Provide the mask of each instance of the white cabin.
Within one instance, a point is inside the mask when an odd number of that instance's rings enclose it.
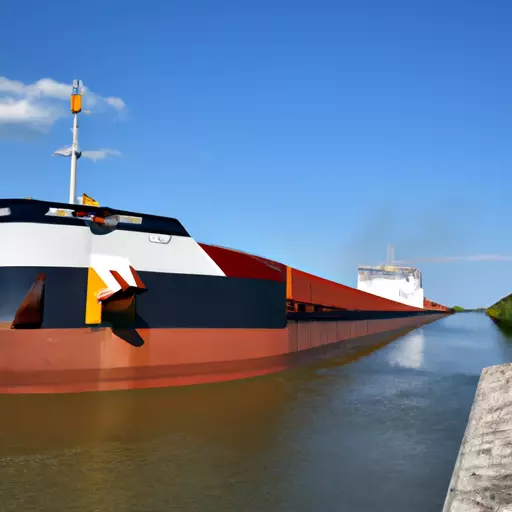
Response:
[[[358,269],[358,276],[357,289],[375,295],[398,302],[419,308],[424,308],[424,292],[422,286],[422,279],[421,272],[417,269],[413,267],[402,267],[387,265],[379,266],[360,266]]]

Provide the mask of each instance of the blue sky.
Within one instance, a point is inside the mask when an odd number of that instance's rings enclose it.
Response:
[[[355,285],[357,264],[381,263],[386,257],[386,243],[395,243],[397,259],[482,255],[512,255],[512,237],[508,236],[512,158],[512,73],[510,65],[512,3],[508,1],[428,0],[347,1],[293,0],[242,2],[236,0],[147,2],[86,2],[73,11],[72,3],[56,0],[50,3],[7,3],[1,6],[0,74],[12,90],[0,92],[0,164],[3,196],[67,201],[69,160],[50,156],[54,150],[71,142],[71,117],[57,87],[80,77],[95,101],[90,115],[81,117],[80,145],[83,150],[111,149],[121,152],[96,162],[79,160],[78,193],[86,192],[102,204],[179,218],[196,239],[251,251],[346,284]],[[433,300],[470,307],[489,304],[512,291],[512,261],[458,261],[421,264],[426,295]],[[31,97],[29,86],[43,79],[54,79],[54,97]],[[23,108],[13,109],[13,101],[26,101]],[[122,103],[109,104],[106,98],[120,98]],[[11,81],[19,82],[15,99]]]

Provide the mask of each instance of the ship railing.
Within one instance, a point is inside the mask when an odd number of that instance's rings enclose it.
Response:
[[[119,223],[142,224],[143,218],[135,216],[127,215],[109,214],[108,209],[101,212],[95,212],[71,209],[55,208],[50,207],[45,216],[51,216],[73,218],[80,218],[87,221],[95,222],[95,223],[113,227]]]
[[[170,217],[164,217],[148,214],[142,214],[105,207],[51,202],[28,199],[0,199],[0,223],[30,223],[59,224],[79,226],[87,225],[96,226],[100,224],[112,229],[144,232],[162,235],[175,235],[189,237],[188,233],[178,220]]]

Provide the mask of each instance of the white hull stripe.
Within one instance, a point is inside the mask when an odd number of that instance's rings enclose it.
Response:
[[[0,238],[1,244],[0,267],[71,267],[86,268],[92,265],[103,267],[103,263],[111,260],[116,263],[112,268],[133,266],[137,271],[186,274],[225,276],[224,272],[193,238],[174,235],[162,235],[140,232],[114,230],[107,234],[93,234],[88,226],[68,226],[37,223],[0,223]]]

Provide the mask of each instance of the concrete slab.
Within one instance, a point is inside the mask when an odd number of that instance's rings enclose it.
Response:
[[[442,512],[479,512],[483,511],[512,512],[512,363],[485,368],[481,375],[464,437],[460,449]]]

